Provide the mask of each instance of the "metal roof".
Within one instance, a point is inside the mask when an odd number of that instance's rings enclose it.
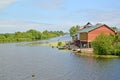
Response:
[[[80,32],[88,32],[97,28],[105,24],[97,24],[99,25],[95,25],[89,26],[79,31]]]

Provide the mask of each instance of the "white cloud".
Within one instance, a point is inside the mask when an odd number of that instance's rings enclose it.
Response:
[[[0,9],[2,9],[12,4],[17,1],[19,0],[0,0]]]
[[[24,31],[31,29],[35,29],[39,31],[50,30],[51,31],[55,30],[53,31],[61,30],[67,32],[68,32],[69,28],[70,30],[71,25],[59,24],[46,24],[42,23],[28,22],[17,21],[11,20],[0,20],[0,33],[7,33],[11,32]]]

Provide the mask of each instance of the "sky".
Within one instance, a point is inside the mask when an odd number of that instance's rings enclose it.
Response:
[[[52,31],[61,30],[67,32],[69,31],[70,27],[75,26],[73,25],[78,25],[82,26],[86,24],[87,22],[91,22],[92,24],[101,23],[105,24],[109,26],[115,26],[119,27],[120,25],[120,0],[0,0],[0,33],[11,33],[19,31],[25,31],[31,29],[35,29],[39,31],[48,30],[54,30]]]

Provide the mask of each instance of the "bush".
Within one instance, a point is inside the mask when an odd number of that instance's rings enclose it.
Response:
[[[114,54],[120,56],[120,42],[117,42],[117,43],[114,49]]]
[[[58,46],[62,46],[62,42],[58,42],[57,46],[58,44]]]
[[[106,55],[111,54],[112,51],[111,51],[113,47],[112,44],[112,40],[110,36],[103,34],[102,34],[97,37],[96,38],[92,43],[93,47],[95,53],[99,55]]]

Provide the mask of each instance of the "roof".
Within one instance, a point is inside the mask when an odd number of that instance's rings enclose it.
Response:
[[[111,29],[111,28],[104,24],[95,24],[97,25],[92,25],[82,29],[83,30],[78,31],[81,32],[89,32],[100,27],[104,25],[106,26],[113,31],[115,31]]]
[[[83,29],[79,32],[88,32],[98,27],[94,26],[90,26],[88,27]]]

